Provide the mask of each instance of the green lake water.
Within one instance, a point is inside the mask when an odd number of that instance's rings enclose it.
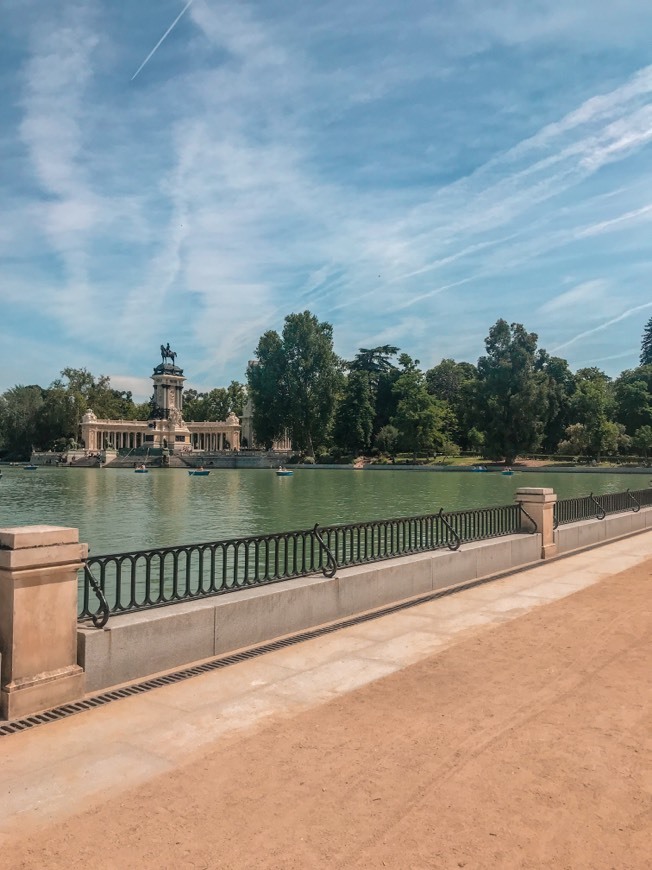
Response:
[[[511,503],[519,486],[552,486],[560,498],[646,488],[650,481],[650,475],[577,473],[516,473],[510,477],[498,473],[430,472],[404,470],[369,471],[297,469],[292,477],[280,478],[271,470],[213,470],[208,477],[192,477],[184,470],[153,470],[146,474],[134,474],[132,470],[43,468],[33,472],[5,465],[0,483],[0,527],[30,524],[47,524],[79,527],[81,540],[89,544],[94,555],[312,527],[317,522],[323,525],[434,512]]]

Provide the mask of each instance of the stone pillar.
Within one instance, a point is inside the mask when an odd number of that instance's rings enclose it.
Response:
[[[78,529],[50,526],[26,526],[0,529],[0,651],[2,658],[0,677],[0,716],[10,719],[20,717],[81,698],[84,692],[84,673],[77,663],[77,574],[87,554],[87,545],[78,543]]]
[[[515,500],[521,504],[523,508],[533,519],[536,523],[538,532],[541,536],[542,545],[541,558],[546,559],[557,554],[557,546],[554,540],[553,526],[554,520],[554,506],[558,497],[552,488],[536,488],[522,487],[517,490]],[[532,527],[530,522],[526,516],[522,514],[522,528],[531,532]]]

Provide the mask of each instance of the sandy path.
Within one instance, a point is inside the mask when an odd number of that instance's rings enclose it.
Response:
[[[436,656],[308,712],[271,722],[250,733],[223,741],[181,768],[50,829],[27,831],[22,841],[7,843],[0,861],[5,868],[289,868],[613,868],[648,868],[652,838],[652,642],[651,561],[489,631],[474,634]]]

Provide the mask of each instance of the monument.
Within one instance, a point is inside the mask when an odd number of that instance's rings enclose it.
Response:
[[[147,421],[98,419],[92,410],[87,411],[81,421],[82,439],[87,452],[102,451],[113,449],[120,452],[150,450],[154,452],[184,453],[193,452],[210,453],[240,450],[241,428],[239,419],[232,411],[225,421],[187,422],[183,419],[183,396],[185,377],[182,369],[176,365],[176,352],[171,349],[169,343],[160,346],[161,363],[155,366],[152,374],[153,388],[150,417]]]

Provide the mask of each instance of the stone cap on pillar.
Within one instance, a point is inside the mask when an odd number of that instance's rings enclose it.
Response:
[[[45,525],[10,527],[0,528],[0,548],[12,550],[66,544],[79,543],[79,534],[78,529],[74,528]]]
[[[520,502],[539,503],[557,502],[557,496],[553,488],[547,487],[521,487],[516,490],[515,500]]]
[[[0,528],[0,570],[24,570],[81,563],[88,555],[88,544],[79,544],[79,530],[75,528],[42,525]]]

